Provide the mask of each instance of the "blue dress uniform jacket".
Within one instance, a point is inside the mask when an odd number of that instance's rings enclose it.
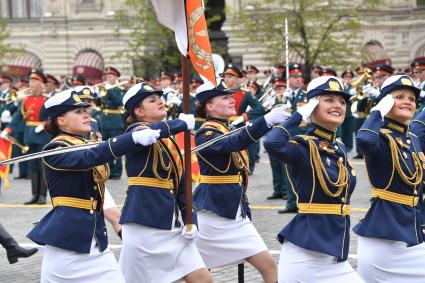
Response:
[[[179,132],[187,130],[187,126],[184,121],[176,119],[151,124],[141,123],[136,123],[128,127],[127,132],[131,132],[140,127],[148,127],[152,129],[161,129],[160,136],[162,140],[153,145],[141,147],[137,152],[132,152],[126,155],[126,169],[129,180],[129,184],[127,194],[120,221],[121,224],[134,223],[154,228],[166,230],[171,230],[173,226],[173,216],[176,216],[176,227],[180,224],[177,222],[179,210],[184,216],[185,204],[184,174],[182,171],[180,176],[176,177],[172,169],[175,164],[181,168],[181,165],[176,164],[176,160],[171,160],[170,155],[177,155],[181,162],[180,152],[172,152],[179,150],[170,137]],[[135,185],[130,183],[130,179],[139,177],[159,180],[158,176],[168,182],[173,181],[173,190],[158,187],[154,185],[148,185],[143,181]],[[172,143],[174,150],[167,150],[168,142]],[[170,167],[170,169],[164,169]]]
[[[350,218],[347,209],[350,202],[350,198],[356,183],[355,173],[347,159],[344,144],[335,141],[336,133],[313,123],[308,127],[305,135],[293,136],[302,120],[302,116],[296,111],[290,118],[280,126],[275,127],[268,135],[264,145],[268,152],[291,166],[292,187],[296,195],[300,213],[295,216],[278,234],[278,239],[282,244],[285,239],[300,247],[324,253],[338,258],[339,262],[347,259],[349,246],[349,240]],[[320,159],[325,171],[334,183],[343,169],[346,173],[347,182],[338,194],[336,186],[330,184],[329,180],[324,179],[330,192],[326,192],[319,180],[317,171],[313,165],[312,144],[316,145]],[[302,209],[309,209],[314,206],[331,207],[335,209],[334,214],[325,211],[307,212]]]
[[[266,133],[270,130],[263,117],[260,117],[245,129],[234,135],[229,136],[198,152],[198,162],[200,167],[201,181],[194,193],[194,202],[198,211],[202,209],[208,210],[222,217],[230,219],[236,219],[239,204],[241,204],[242,212],[243,216],[251,217],[247,198],[245,193],[247,184],[247,171],[241,166],[237,166],[235,154],[244,149],[249,145],[257,141]],[[207,126],[204,124],[197,132],[195,138],[196,145],[198,146],[215,138],[221,136],[224,132],[217,127]],[[225,177],[230,176],[240,175],[241,179],[241,183],[221,184],[212,184],[202,183],[202,176],[221,176]],[[228,130],[226,120],[221,120],[212,118],[208,120],[206,125],[211,121],[219,124]]]
[[[424,222],[421,215],[421,211],[423,191],[423,181],[421,177],[417,185],[409,184],[402,179],[399,169],[407,176],[415,173],[422,177],[422,170],[425,160],[419,140],[416,135],[410,133],[407,126],[385,117],[383,124],[380,111],[373,111],[357,134],[357,145],[364,154],[368,173],[372,189],[373,202],[364,219],[353,229],[356,234],[366,237],[371,237],[404,242],[410,245],[418,245],[424,241],[424,236],[422,230]],[[392,139],[393,149],[399,160],[395,162],[391,152],[390,143]],[[385,191],[385,195],[376,196],[376,192]]]
[[[93,172],[95,167],[103,164],[127,152],[137,149],[141,145],[136,145],[133,141],[131,132],[114,138],[104,142],[94,148],[54,155],[43,158],[43,167],[51,198],[68,197],[87,200],[98,200],[97,209],[91,210],[67,206],[56,206],[45,216],[41,220],[28,235],[31,240],[40,245],[48,245],[80,253],[90,253],[91,242],[94,236],[100,251],[104,251],[108,245],[106,229],[102,207],[101,189],[95,184]],[[68,143],[54,140],[45,146],[45,150],[61,147],[68,146]],[[71,140],[75,138],[83,140],[83,138],[64,133],[60,138]]]

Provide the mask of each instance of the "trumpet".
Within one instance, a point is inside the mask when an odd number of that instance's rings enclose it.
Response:
[[[111,89],[125,85],[131,82],[130,80],[125,80],[127,81],[123,81],[110,86],[107,88],[105,87],[106,83],[102,83],[94,85],[93,87],[97,87],[98,88],[98,92],[100,97],[104,97],[107,93],[108,90]]]
[[[351,87],[356,89],[356,95],[355,95],[350,98],[351,104],[352,102],[351,108],[351,112],[358,115],[359,118],[364,118],[367,116],[368,110],[371,107],[366,107],[363,112],[358,110],[358,102],[366,98],[364,94],[362,89],[366,82],[372,77],[371,74],[371,70],[367,68],[364,68],[364,72],[357,80],[352,83],[351,82]]]
[[[29,151],[29,147],[24,145],[23,145],[16,140],[16,139],[11,136],[6,137],[14,144],[22,150],[20,151],[24,154],[28,152]]]

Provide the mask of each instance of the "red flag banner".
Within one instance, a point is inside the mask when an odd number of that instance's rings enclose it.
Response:
[[[196,153],[195,153],[191,155],[191,159],[192,177],[192,181],[197,182],[199,182],[200,176],[200,170],[197,158]],[[181,132],[174,136],[177,143],[178,144],[182,155],[184,156],[184,134],[185,133]],[[191,148],[193,149],[195,146],[195,138],[192,134],[191,137]]]
[[[0,139],[0,161],[3,161],[11,158],[12,150],[12,143],[8,140],[4,139]],[[6,189],[9,185],[8,175],[9,176],[10,165],[6,165],[4,166],[0,166],[0,177],[3,181]]]
[[[177,45],[182,55],[186,56],[188,55],[196,71],[201,75],[216,85],[216,79],[213,61],[212,54],[204,12],[204,8],[201,0],[152,0],[151,1],[153,5],[159,22],[174,31]]]

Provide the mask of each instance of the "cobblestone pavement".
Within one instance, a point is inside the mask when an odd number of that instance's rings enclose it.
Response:
[[[276,235],[285,224],[289,222],[293,215],[283,215],[276,213],[285,203],[281,200],[265,200],[272,192],[272,183],[270,166],[267,155],[263,153],[260,161],[256,166],[254,174],[250,178],[248,193],[253,213],[253,222],[273,255],[276,262],[278,261],[281,246],[276,239]],[[30,199],[30,180],[13,180],[17,170],[10,176],[11,184],[11,189],[1,189],[0,200],[0,221],[22,246],[35,246],[25,235],[32,229],[33,223],[37,221],[51,209],[50,205],[23,206],[22,203]],[[0,248],[0,282],[38,282],[40,277],[40,270],[43,252],[41,246],[41,251],[27,259],[20,259],[18,263],[10,265],[7,260],[5,250]],[[352,224],[356,224],[364,215],[369,203],[369,185],[363,161],[353,161],[358,175],[356,190],[353,195],[351,203],[354,208],[352,215]],[[229,266],[212,270],[214,282],[237,282],[237,266]],[[125,197],[126,177],[116,181],[109,181],[107,185],[118,205],[122,205]],[[262,282],[260,274],[249,264],[245,264],[245,282]],[[108,224],[108,228],[111,248],[118,259],[120,251],[121,240],[113,233],[112,227]],[[351,241],[349,262],[356,267],[356,258],[357,238],[351,231]]]

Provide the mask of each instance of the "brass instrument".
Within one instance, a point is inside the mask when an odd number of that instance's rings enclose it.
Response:
[[[92,86],[92,87],[96,87],[98,88],[98,92],[100,97],[104,97],[107,93],[108,90],[111,89],[125,85],[131,82],[130,80],[126,80],[115,84],[111,86],[107,89],[105,85],[107,84],[105,83],[100,83]]]
[[[368,98],[364,95],[363,91],[363,87],[368,80],[372,77],[371,72],[371,70],[367,68],[364,68],[364,72],[357,80],[352,83],[351,82],[351,87],[355,89],[356,89],[356,95],[355,95],[350,98],[351,103],[351,111],[353,114],[357,114],[359,118],[365,118],[367,115],[369,111],[367,110],[369,109],[371,105],[366,107],[365,111],[358,111],[358,105],[359,101],[360,101]],[[372,104],[370,103],[368,102],[368,104]]]
[[[22,153],[24,154],[28,152],[29,148],[28,146],[23,145],[16,140],[16,139],[11,136],[6,137],[14,144],[21,149]]]

